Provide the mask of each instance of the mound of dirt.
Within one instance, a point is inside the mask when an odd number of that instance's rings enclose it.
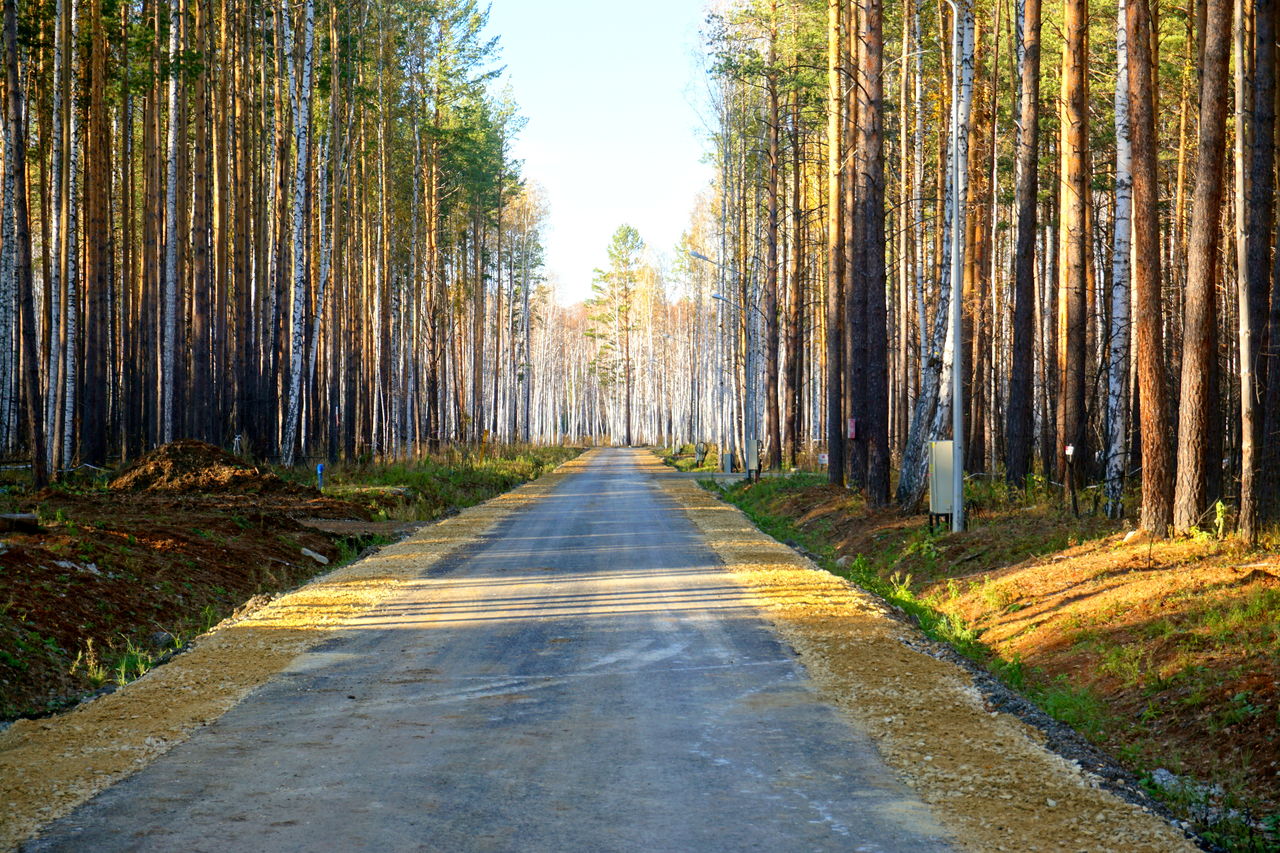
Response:
[[[261,471],[218,447],[196,440],[179,440],[159,447],[139,458],[110,482],[109,488],[115,491],[185,493],[212,492],[246,494],[282,493],[300,494],[315,490],[286,482],[273,473]]]

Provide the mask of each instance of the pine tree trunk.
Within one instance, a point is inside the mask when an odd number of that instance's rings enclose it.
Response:
[[[1177,533],[1190,531],[1200,523],[1208,498],[1209,466],[1218,462],[1210,457],[1210,431],[1219,429],[1220,419],[1215,417],[1220,402],[1212,392],[1217,368],[1218,326],[1216,296],[1223,188],[1227,77],[1233,13],[1230,0],[1207,0],[1203,55],[1204,61],[1200,93],[1200,124],[1191,227],[1188,251],[1188,273],[1184,319],[1182,374],[1178,427],[1177,476],[1174,501],[1174,526]]]
[[[1274,518],[1276,507],[1272,498],[1280,484],[1280,478],[1274,474],[1280,448],[1275,431],[1264,431],[1267,414],[1265,404],[1274,386],[1280,387],[1280,374],[1263,346],[1268,310],[1268,300],[1273,284],[1269,260],[1275,219],[1275,148],[1276,40],[1280,4],[1275,0],[1254,0],[1256,23],[1254,58],[1252,136],[1244,282],[1246,293],[1240,300],[1241,349],[1242,467],[1240,533],[1248,542],[1256,539],[1258,517],[1264,513]],[[1270,478],[1258,477],[1262,470],[1274,472]],[[1273,354],[1280,341],[1272,340],[1269,345]]]
[[[1276,0],[1254,0],[1253,107],[1253,150],[1245,153],[1245,89],[1244,68],[1248,57],[1243,8],[1236,10],[1235,148],[1236,170],[1235,210],[1237,235],[1236,242],[1239,309],[1240,375],[1240,536],[1248,543],[1257,542],[1260,489],[1260,453],[1263,419],[1262,406],[1267,384],[1278,379],[1268,374],[1262,354],[1262,335],[1266,316],[1267,294],[1271,286],[1270,248],[1275,212],[1275,135]],[[1248,188],[1242,185],[1248,157]]]
[[[1155,536],[1165,536],[1172,521],[1172,461],[1168,435],[1169,409],[1164,368],[1163,322],[1161,300],[1161,265],[1154,100],[1154,70],[1150,61],[1153,32],[1148,0],[1126,0],[1130,125],[1133,174],[1133,251],[1134,327],[1138,378],[1142,455],[1142,493],[1141,528]]]
[[[26,402],[29,448],[31,455],[33,488],[40,489],[48,484],[49,476],[45,453],[45,440],[38,369],[39,350],[35,317],[26,167],[27,133],[23,120],[24,100],[18,57],[16,0],[3,0],[7,116],[12,147],[6,151],[6,160],[12,159],[14,180],[13,209],[16,275],[21,324],[23,387]]]
[[[844,445],[842,379],[842,328],[844,276],[843,220],[841,206],[843,196],[844,150],[842,111],[843,96],[841,79],[842,31],[842,8],[845,0],[828,0],[828,108],[827,245],[826,343],[826,383],[828,478],[833,485],[844,485]]]
[[[110,317],[108,295],[113,283],[111,277],[111,242],[97,236],[110,233],[108,228],[111,194],[111,139],[106,100],[107,47],[102,18],[101,0],[90,0],[89,128],[85,139],[87,176],[86,269],[87,311],[84,319],[85,335],[85,366],[81,407],[81,430],[80,457],[82,462],[97,466],[104,465],[107,452],[108,364],[108,341]]]
[[[883,83],[883,9],[881,0],[863,0],[861,23],[861,59],[859,120],[860,126],[857,208],[855,215],[860,223],[861,239],[857,248],[865,296],[865,314],[860,320],[865,329],[866,357],[866,407],[864,411],[866,459],[865,485],[868,502],[876,508],[888,504],[890,471],[887,314],[886,293],[883,127],[884,88]]]
[[[1087,230],[1087,180],[1086,158],[1088,143],[1087,80],[1087,0],[1064,0],[1064,41],[1062,74],[1059,222],[1058,363],[1058,424],[1057,473],[1068,489],[1073,488],[1074,469],[1082,468],[1089,456],[1086,446],[1085,381],[1087,344],[1086,338],[1089,265]],[[1074,462],[1068,463],[1067,446],[1074,447]]]
[[[192,195],[193,207],[191,224],[192,298],[192,314],[191,355],[188,416],[189,422],[188,435],[206,441],[212,437],[213,406],[212,347],[212,293],[213,281],[210,252],[212,233],[210,229],[210,188],[209,101],[211,54],[209,48],[209,0],[196,0],[193,5],[195,21],[194,42],[205,58],[195,83]]]
[[[1015,488],[1023,488],[1031,471],[1034,422],[1033,350],[1036,335],[1035,322],[1036,249],[1039,154],[1041,0],[1019,0],[1019,56],[1020,90],[1016,177],[1017,239],[1015,252],[1013,337],[1006,417],[1006,475],[1008,483]]]
[[[802,446],[801,432],[801,409],[805,340],[803,325],[803,252],[804,222],[802,203],[802,189],[804,178],[801,147],[802,141],[800,126],[800,97],[798,90],[792,93],[791,104],[792,136],[792,165],[791,208],[792,227],[787,308],[788,312],[787,377],[784,409],[787,420],[788,464],[793,467],[797,465]]]

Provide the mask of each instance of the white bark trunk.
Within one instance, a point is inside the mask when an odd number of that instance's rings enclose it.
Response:
[[[64,291],[66,306],[63,381],[61,456],[63,466],[70,467],[73,460],[74,419],[76,410],[77,370],[76,348],[78,319],[77,288],[79,275],[78,258],[78,180],[80,137],[78,111],[74,107],[78,96],[75,75],[69,77],[70,102],[69,153],[67,192],[67,222],[65,235],[66,253],[66,273]],[[78,17],[74,1],[71,5],[71,44],[78,43]]]
[[[1126,438],[1128,431],[1128,368],[1129,364],[1130,306],[1131,211],[1132,187],[1127,56],[1126,0],[1119,0],[1117,34],[1117,75],[1114,103],[1117,146],[1114,233],[1112,264],[1112,299],[1111,338],[1108,366],[1106,490],[1108,513],[1113,519],[1119,517],[1122,507],[1126,457]]]
[[[290,355],[290,373],[287,410],[282,448],[282,460],[285,465],[293,465],[295,458],[300,409],[305,322],[307,256],[306,223],[306,185],[310,123],[310,104],[313,57],[314,0],[305,0],[304,17],[303,64],[300,81],[294,77],[293,25],[286,12],[285,28],[285,47],[296,148],[292,229],[293,259],[292,282],[292,313]]]
[[[62,342],[62,274],[63,244],[62,217],[64,198],[64,174],[65,100],[63,95],[65,44],[64,23],[65,7],[63,0],[55,3],[55,25],[52,100],[50,213],[50,245],[43,250],[51,255],[47,295],[50,321],[47,348],[48,355],[45,393],[46,465],[52,476],[56,476],[55,451],[61,446],[56,433],[57,407],[61,394]]]
[[[951,300],[965,252],[965,224],[967,220],[968,164],[968,133],[973,95],[975,26],[972,0],[964,0],[958,5],[959,49],[958,77],[949,147],[946,209],[948,213],[944,226],[942,269],[939,295],[928,353],[923,360],[920,391],[915,404],[896,497],[902,508],[912,508],[919,503],[926,485],[927,459],[926,444],[930,438],[944,435],[952,415],[951,377],[956,349],[955,335],[948,321]]]
[[[177,159],[179,142],[178,121],[180,83],[176,70],[171,70],[168,93],[168,121],[165,217],[165,246],[162,336],[162,392],[161,409],[162,442],[167,443],[174,440],[176,415],[178,274],[177,265],[178,234],[177,217]],[[175,68],[179,61],[180,0],[170,0],[170,17],[169,57]]]

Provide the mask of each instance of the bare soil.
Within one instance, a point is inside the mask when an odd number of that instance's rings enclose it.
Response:
[[[109,488],[113,491],[181,493],[201,493],[210,492],[244,494],[280,493],[318,495],[317,490],[286,482],[272,472],[262,470],[217,447],[200,441],[187,439],[166,444],[141,457],[110,481]]]
[[[183,441],[157,449],[113,480],[107,488],[52,488],[16,502],[19,509],[38,513],[44,533],[8,535],[0,542],[0,720],[46,713],[71,705],[88,693],[121,680],[119,666],[125,664],[124,681],[137,675],[136,663],[156,658],[255,599],[259,601],[304,582],[359,545],[370,531],[325,531],[309,520],[330,519],[367,524],[370,512],[356,503],[334,500],[261,471],[210,445]]]

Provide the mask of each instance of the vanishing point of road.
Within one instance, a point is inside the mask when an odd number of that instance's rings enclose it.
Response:
[[[106,790],[22,848],[29,851],[80,850],[799,851],[931,851],[948,849],[930,812],[883,764],[869,740],[818,695],[802,668],[680,510],[636,462],[635,450],[601,451],[552,490],[307,653],[229,712],[134,776]]]

